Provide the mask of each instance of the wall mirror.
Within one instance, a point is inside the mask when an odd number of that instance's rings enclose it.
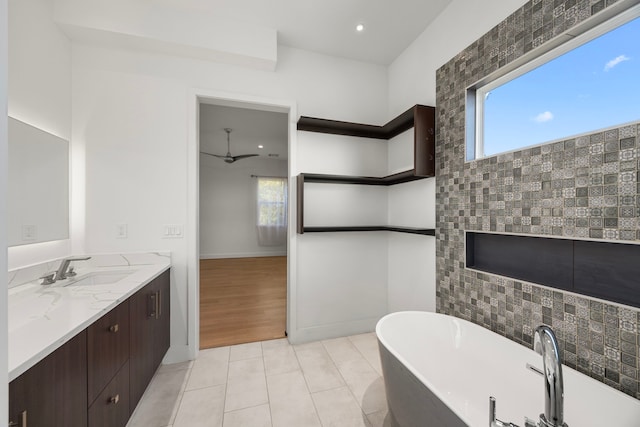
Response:
[[[8,220],[8,246],[15,246],[57,240],[69,239],[69,145],[68,141],[10,117],[8,121],[9,159],[7,214]]]

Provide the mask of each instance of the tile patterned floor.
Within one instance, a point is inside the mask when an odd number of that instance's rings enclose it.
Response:
[[[195,361],[161,366],[129,422],[128,427],[358,427],[389,427],[383,379],[375,334],[371,333],[293,346],[285,339],[260,342],[203,350]]]

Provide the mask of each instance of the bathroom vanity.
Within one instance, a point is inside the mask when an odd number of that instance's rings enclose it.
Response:
[[[90,266],[80,269],[77,276],[48,285],[31,282],[9,289],[9,425],[24,427],[47,426],[125,426],[169,347],[170,303],[169,257],[155,257],[154,263],[133,265],[101,267]]]

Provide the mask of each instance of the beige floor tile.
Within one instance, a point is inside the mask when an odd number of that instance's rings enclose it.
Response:
[[[225,395],[225,385],[221,385],[184,392],[175,420],[173,427],[218,427],[222,426]]]
[[[324,391],[311,394],[323,427],[371,427],[365,415],[361,410],[347,386],[337,389]]]
[[[336,365],[350,361],[361,359],[363,356],[347,337],[333,339],[322,341],[322,342],[328,353]]]
[[[253,342],[244,344],[234,345],[230,347],[230,361],[235,361],[262,357],[262,346],[260,342]]]
[[[365,358],[380,375],[382,375],[382,369],[377,339],[375,333],[369,333],[349,337],[349,339]]]
[[[295,347],[295,351],[309,388],[310,393],[337,388],[346,385],[331,358],[322,344],[318,342]]]
[[[189,372],[188,370],[179,370],[163,373],[156,373],[144,394],[129,422],[128,427],[164,427],[173,423],[182,396]]]
[[[252,358],[254,359],[249,359],[230,362],[229,365],[229,370],[228,377],[229,381],[233,380],[246,378],[258,375],[264,376],[265,374],[264,364],[262,358]]]
[[[273,427],[320,427],[320,422],[312,399],[308,389],[302,371],[296,371],[267,377],[270,405],[273,423]]]
[[[285,346],[291,346],[287,338],[282,338],[280,339],[276,339],[272,340],[262,341],[262,347],[263,351],[267,349],[268,349]]]
[[[350,389],[353,393],[358,403],[364,412],[367,414],[387,409],[386,397],[383,379],[363,357],[362,359],[349,361],[338,365],[338,369]]]
[[[222,348],[209,349],[200,351],[197,360],[193,362],[189,379],[186,389],[191,390],[225,384],[227,380],[229,360],[229,347],[220,347]]]
[[[224,347],[219,347],[207,349],[200,350],[197,359],[198,360],[208,359],[223,360],[229,361],[230,349],[229,345]]]
[[[295,371],[300,369],[299,363],[294,350],[290,345],[271,345],[263,349],[263,355],[266,375],[275,375]]]
[[[385,394],[375,334],[371,333],[293,346],[285,339],[203,350],[196,361],[161,366],[127,427],[196,427],[200,426],[249,427],[355,427],[361,426],[389,427]]]
[[[225,413],[223,427],[272,427],[269,405],[262,405]]]
[[[230,362],[226,396],[225,403],[225,412],[252,407],[268,403],[268,398],[266,380],[262,358],[257,358]]]
[[[367,419],[368,419],[372,427],[391,427],[390,417],[387,410],[376,412],[367,415]]]

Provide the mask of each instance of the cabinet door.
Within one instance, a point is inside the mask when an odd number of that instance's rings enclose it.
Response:
[[[90,406],[129,358],[129,347],[130,343],[129,328],[129,301],[127,300],[119,305],[87,328],[88,387],[88,402]]]
[[[87,426],[87,391],[86,332],[83,331],[9,384],[9,424],[24,427],[24,420],[28,427],[50,427]]]
[[[170,309],[169,270],[167,270],[131,297],[129,301],[130,319],[130,410],[132,413],[161,362],[169,346]]]
[[[130,319],[130,355],[129,359],[130,377],[130,413],[132,413],[146,388],[154,373],[152,348],[153,340],[153,328],[155,321],[155,293],[150,283],[136,293],[129,299]]]
[[[154,347],[153,351],[154,357],[154,372],[161,363],[170,345],[170,280],[169,271],[166,271],[156,279],[154,284],[158,297],[158,308],[157,323],[154,328]]]

